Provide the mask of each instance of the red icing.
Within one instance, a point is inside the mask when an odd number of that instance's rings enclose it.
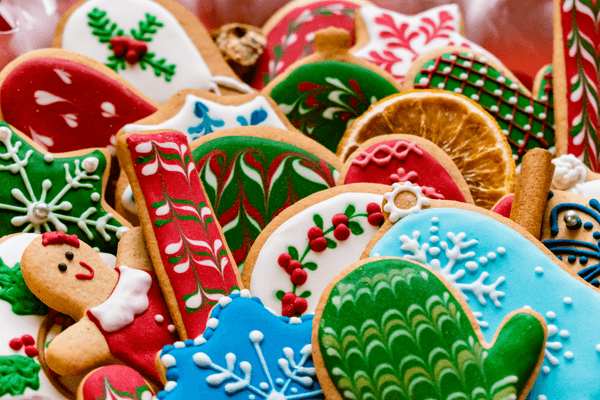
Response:
[[[82,387],[83,400],[92,400],[103,399],[107,395],[104,391],[105,383],[106,378],[113,389],[121,394],[121,398],[129,398],[129,396],[125,396],[124,393],[130,394],[132,400],[142,400],[137,397],[137,389],[148,385],[139,373],[130,367],[119,365],[109,365],[98,369],[92,372],[84,381]],[[112,400],[110,394],[107,399]]]
[[[9,347],[14,350],[16,351],[20,350],[23,346],[23,343],[21,339],[19,338],[14,338],[9,341]]]
[[[151,223],[148,228],[153,230],[162,263],[169,280],[162,283],[172,288],[182,320],[189,338],[194,338],[203,333],[211,310],[221,296],[227,295],[234,289],[238,288],[235,266],[221,245],[226,242],[219,229],[214,217],[208,208],[209,201],[202,187],[197,171],[194,167],[186,136],[177,132],[165,132],[154,134],[133,134],[128,137],[127,141],[139,185],[148,209],[139,211],[148,213]],[[156,207],[161,204],[160,214]],[[185,303],[192,298],[191,305]]]
[[[66,233],[57,231],[55,232],[47,232],[42,235],[42,246],[54,245],[67,244],[78,249],[80,245],[78,237],[75,234],[71,235],[67,235]]]
[[[123,36],[116,36],[110,39],[110,43],[113,50],[114,55],[118,58],[125,58],[129,64],[134,64],[136,63],[147,53],[148,49],[146,42]]]
[[[375,144],[358,155],[352,162],[345,177],[344,184],[366,182],[390,185],[396,182],[410,181],[420,186],[427,197],[465,202],[465,198],[452,178],[441,164],[435,158],[412,142],[401,140],[392,140]]]
[[[26,346],[34,345],[35,343],[35,339],[30,335],[26,334],[21,337],[21,342]]]
[[[507,218],[509,218],[514,198],[514,195],[510,195],[503,198],[493,207],[492,211],[493,211]]]
[[[29,345],[25,347],[25,353],[28,357],[33,358],[38,356],[39,352],[36,347],[32,345]]]
[[[18,129],[52,152],[66,152],[92,147],[104,147],[114,144],[115,135],[125,124],[134,122],[155,112],[156,108],[139,97],[125,86],[90,67],[73,61],[54,58],[35,58],[23,62],[8,74],[0,89],[0,107],[4,120]]]
[[[79,273],[75,275],[76,279],[81,280],[89,280],[93,279],[94,275],[94,271],[93,268],[86,263],[80,260],[79,264],[90,272],[89,274],[85,274]]]
[[[346,30],[352,35],[352,42],[354,42],[354,29],[355,25],[352,10],[357,10],[360,6],[351,2],[342,0],[325,0],[316,1],[301,7],[294,8],[277,23],[267,35],[267,44],[260,59],[252,86],[259,89],[265,86],[264,77],[269,75],[269,64],[277,69],[270,72],[271,80],[286,69],[290,65],[296,61],[314,52],[314,41],[306,38],[314,38],[314,32],[332,26]],[[282,57],[278,59],[276,47],[282,48]],[[288,42],[287,38],[292,36],[296,39]],[[326,12],[328,7],[332,12]]]
[[[121,361],[158,381],[159,377],[154,364],[156,355],[163,347],[174,342],[174,338],[166,327],[172,323],[165,301],[159,287],[155,274],[145,270],[152,278],[152,284],[148,292],[149,306],[142,314],[137,315],[132,323],[115,332],[107,332],[103,330],[99,322],[88,309],[87,315],[103,334],[108,344],[112,355]],[[163,315],[165,324],[158,325],[155,320],[157,314]],[[114,269],[119,272],[118,268]]]

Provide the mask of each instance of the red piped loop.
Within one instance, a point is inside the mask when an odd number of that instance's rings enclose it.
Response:
[[[80,273],[75,275],[75,277],[79,280],[89,280],[93,279],[94,275],[94,270],[86,263],[82,261],[80,261],[79,264],[83,267],[87,269],[90,273],[86,275],[87,274],[82,274]]]

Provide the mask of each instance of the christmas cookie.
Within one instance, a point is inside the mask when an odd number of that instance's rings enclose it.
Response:
[[[572,397],[571,383],[583,391],[577,395],[583,398],[593,398],[600,393],[600,382],[590,381],[589,376],[599,370],[598,357],[599,337],[594,333],[600,330],[600,291],[587,284],[558,259],[541,243],[518,224],[497,214],[471,205],[432,199],[428,201],[431,207],[427,209],[418,188],[406,183],[383,196],[385,200],[383,208],[387,220],[366,250],[364,256],[391,256],[404,258],[421,263],[442,276],[463,296],[481,329],[484,339],[489,342],[508,314],[522,308],[530,308],[544,316],[548,327],[548,336],[542,369],[530,393],[530,398],[564,399]]]
[[[516,185],[516,168],[510,147],[497,122],[476,103],[462,95],[446,91],[431,90],[413,90],[389,97],[371,106],[369,110],[356,120],[345,133],[338,147],[337,153],[344,161],[362,144],[370,138],[397,133],[419,136],[429,140],[446,152],[464,177],[476,205],[490,209],[503,195],[514,192]]]
[[[598,12],[595,4],[580,0],[554,0],[554,38],[553,69],[556,112],[556,137],[557,155],[572,154],[583,161],[594,172],[600,172],[600,161],[599,154],[600,140],[598,136],[600,132],[599,125],[598,96],[600,87],[598,76],[600,68],[596,54],[596,50],[600,44],[600,37],[597,33],[598,24],[596,16]]]
[[[258,398],[283,400],[302,399],[323,399],[322,391],[318,381],[312,359],[311,334],[313,322],[312,315],[299,318],[276,317],[261,302],[258,297],[251,297],[247,289],[220,299],[218,304],[213,310],[206,331],[197,338],[165,347],[161,354],[161,361],[167,369],[165,389],[157,394],[159,400],[183,400],[197,397],[218,400]]]
[[[127,134],[119,135],[117,143],[120,164],[126,171],[139,212],[139,216],[150,255],[175,324],[182,339],[195,338],[204,331],[210,311],[220,298],[240,288],[239,273],[227,246],[220,226],[215,216],[194,165],[186,136],[178,132],[156,130],[141,134]]]
[[[126,366],[118,365],[110,365],[96,369],[85,376],[77,391],[77,400],[113,400],[120,399],[143,400],[151,400],[154,394],[150,386],[139,373],[135,370]]]
[[[571,154],[566,154],[551,160],[555,167],[552,182],[553,189],[559,190],[587,197],[600,197],[600,174],[592,172],[580,159]]]
[[[470,48],[485,55],[489,59],[499,62],[496,57],[481,47],[465,38],[461,33],[462,29],[462,20],[458,5],[454,4],[448,4],[436,7],[416,15],[410,16],[371,5],[361,7],[356,16],[356,45],[350,50],[354,55],[369,61],[383,69],[402,83],[413,61],[420,55],[439,48],[449,46],[458,46]]]
[[[547,84],[549,76],[544,75],[535,82],[543,86],[534,88],[535,96],[517,80],[507,68],[496,63],[483,54],[473,53],[469,49],[451,48],[443,48],[426,53],[415,60],[406,76],[405,87],[409,89],[442,89],[462,94],[479,104],[498,122],[512,149],[513,156],[518,166],[527,150],[540,147],[554,152],[554,107],[548,95],[551,86]]]
[[[94,367],[118,360],[138,370],[150,379],[158,380],[154,362],[155,355],[164,346],[176,340],[175,330],[153,271],[136,269],[121,265],[114,269],[110,268],[94,250],[75,236],[59,232],[48,232],[32,241],[23,253],[21,267],[24,280],[35,296],[50,307],[74,318],[77,322],[55,337],[46,348],[45,358],[49,368],[61,375],[72,376],[83,373]]]
[[[110,68],[153,100],[163,103],[180,90],[188,88],[210,90],[220,94],[220,86],[236,93],[253,91],[250,87],[240,81],[224,60],[209,34],[195,16],[174,0],[87,0],[75,5],[62,16],[55,33],[53,47],[64,49],[88,56]]]
[[[365,247],[378,230],[383,219],[381,208],[384,193],[389,190],[389,186],[363,183],[342,186],[323,191],[312,195],[285,210],[269,224],[257,239],[248,256],[243,275],[244,284],[254,294],[260,297],[268,308],[272,309],[279,315],[291,317],[314,312],[320,295],[328,282],[346,267],[359,259]]]
[[[502,322],[493,338],[487,343],[465,301],[457,291],[438,274],[417,263],[397,258],[373,258],[354,263],[342,272],[329,284],[321,297],[313,326],[313,349],[316,369],[326,397],[333,399],[439,399],[464,398],[525,399],[541,366],[547,334],[543,318],[535,312],[524,310],[510,313]]]
[[[288,207],[312,194],[335,186],[338,171],[341,167],[341,161],[330,151],[302,135],[275,128],[259,127],[248,127],[206,136],[191,143],[192,154],[197,170],[219,223],[222,227],[229,247],[238,266],[242,270],[246,257],[256,238],[268,224]]]
[[[385,97],[399,92],[400,87],[390,75],[372,64],[349,54],[350,35],[342,29],[329,28],[316,33],[315,40],[317,53],[295,63],[263,89],[262,93],[273,98],[293,125],[303,133],[335,152],[341,137],[352,121],[365,112],[372,104]]]
[[[129,223],[121,217],[105,202],[103,194],[110,168],[110,155],[106,149],[92,149],[60,154],[54,154],[46,152],[19,131],[0,121],[0,193],[0,236],[21,232],[29,232],[40,233],[50,231],[59,231],[77,235],[84,239],[92,246],[104,252],[116,253],[119,238],[130,228]]]
[[[409,181],[420,186],[427,197],[473,203],[473,200],[466,182],[451,158],[442,150],[433,143],[420,137],[407,135],[383,135],[368,140],[349,156],[343,167],[338,180],[338,185],[365,182],[390,185],[396,182],[402,182]]]
[[[107,147],[113,151],[117,132],[123,125],[143,118],[156,111],[157,104],[135,89],[110,69],[89,58],[59,49],[44,49],[30,52],[14,60],[0,72],[0,118],[23,132],[46,150],[53,152],[73,151],[91,147]]]
[[[262,32],[267,41],[263,54],[259,60],[252,86],[260,89],[286,70],[293,63],[313,53],[315,49],[314,43],[315,33],[319,30],[333,26],[347,31],[353,35],[355,26],[355,15],[358,8],[362,5],[369,5],[369,1],[361,0],[293,0],[280,9],[263,25]]]

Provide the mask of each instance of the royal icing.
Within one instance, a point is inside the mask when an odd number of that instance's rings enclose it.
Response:
[[[344,184],[366,182],[390,185],[396,182],[411,182],[420,186],[427,197],[438,199],[452,200],[465,202],[465,198],[452,178],[441,164],[432,156],[415,143],[404,140],[393,140],[378,143],[366,149],[357,155],[351,162],[345,175]]]
[[[98,150],[74,157],[56,157],[48,158],[15,133],[6,123],[0,122],[0,185],[3,189],[0,193],[0,236],[20,232],[32,232],[59,231],[77,235],[101,251],[116,252],[118,240],[128,229],[112,216],[111,210],[100,201],[103,190],[102,178],[107,166],[107,161],[104,154]]]
[[[272,219],[292,204],[316,192],[335,186],[337,172],[334,167],[305,150],[299,147],[272,139],[247,136],[222,136],[204,143],[193,150],[193,157],[203,185],[224,232],[225,238],[237,264],[241,268],[248,252],[256,238]]]
[[[161,263],[154,261],[155,269],[163,268],[169,279],[161,282],[163,289],[173,293],[176,302],[171,305],[171,311],[178,310],[185,329],[181,336],[195,337],[203,332],[212,307],[222,297],[239,288],[234,264],[227,253],[223,238],[209,206],[207,198],[194,165],[185,135],[177,132],[164,132],[152,134],[132,134],[126,140],[137,181],[148,209],[142,211],[148,214],[150,225],[145,227],[146,237],[154,236]]]
[[[275,111],[263,96],[258,96],[246,103],[239,105],[224,105],[190,94],[186,96],[185,103],[178,113],[168,120],[155,125],[128,124],[123,128],[125,132],[145,131],[156,129],[166,129],[179,131],[187,135],[189,142],[210,133],[228,129],[252,125],[270,126],[283,129],[287,129]]]
[[[562,104],[567,108],[567,130],[564,134],[568,141],[567,152],[574,155],[585,162],[595,173],[600,169],[598,151],[600,142],[598,138],[599,128],[598,98],[600,89],[598,75],[600,67],[596,54],[596,49],[600,43],[597,29],[598,11],[596,4],[581,0],[561,0],[559,22],[562,32],[561,42],[564,57],[561,61],[564,66],[564,80],[566,87],[565,97]]]
[[[358,2],[339,0],[318,0],[295,8],[277,22],[267,33],[267,44],[259,61],[252,86],[259,89],[271,81],[279,74],[285,71],[288,66],[314,52],[314,40],[316,31],[333,26],[347,31],[353,34],[355,25],[354,19],[355,11],[360,6]]]
[[[376,219],[376,214],[382,217],[380,205],[384,197],[379,194],[352,191],[340,194],[303,209],[273,230],[260,249],[253,266],[249,290],[263,300],[265,306],[271,308],[279,315],[293,316],[314,312],[322,292],[331,279],[346,267],[359,259],[366,246],[378,229],[381,221]]]
[[[136,316],[146,311],[149,305],[148,292],[152,283],[152,278],[147,272],[140,270],[132,269],[125,266],[119,266],[118,270],[120,274],[118,283],[110,296],[104,303],[89,310],[89,311],[98,321],[105,332],[113,332],[121,329],[133,322]]]
[[[92,372],[81,385],[82,400],[151,400],[153,396],[151,389],[139,373],[133,369],[125,366],[117,365],[109,365],[98,369]]]
[[[552,184],[554,188],[578,195],[589,197],[600,197],[600,180],[585,181],[587,176],[587,170],[583,162],[571,154],[566,154],[552,160],[552,162],[555,166],[554,176],[553,174]]]
[[[62,48],[85,55],[107,65],[135,87],[157,102],[164,103],[179,90],[191,88],[219,91],[217,84],[222,84],[248,92],[253,90],[233,78],[221,76],[213,77],[208,65],[175,16],[161,5],[150,0],[88,0],[76,9],[70,16],[64,27],[62,34]],[[133,63],[116,53],[115,45],[110,40],[117,37],[131,37],[147,45],[147,51]]]
[[[550,90],[548,85],[543,85],[536,99],[524,92],[517,83],[504,76],[504,73],[491,66],[486,58],[464,53],[455,52],[443,54],[424,63],[419,73],[415,76],[414,87],[420,89],[443,89],[464,95],[482,106],[499,124],[513,151],[513,157],[519,165],[524,154],[532,148],[540,147],[554,152],[554,107],[546,92]]]
[[[320,143],[332,151],[336,153],[338,144],[347,128],[353,120],[361,115],[373,104],[383,98],[399,92],[395,86],[377,73],[360,65],[331,60],[326,60],[302,65],[293,70],[286,78],[272,89],[270,95],[286,115],[291,123],[303,133]]]
[[[222,298],[212,312],[209,326],[202,336],[164,348],[161,354],[161,361],[167,369],[165,389],[157,394],[158,400],[188,399],[195,396],[217,400],[231,399],[235,400],[259,398],[285,400],[299,399],[322,399],[323,396],[312,360],[311,336],[312,328],[312,315],[299,318],[275,317],[256,297],[251,298],[248,291]]]
[[[387,259],[368,262],[351,271],[334,285],[324,305],[317,329],[321,356],[330,378],[343,399],[453,399],[464,398],[517,399],[536,367],[544,349],[545,335],[543,323],[530,313],[517,313],[503,326],[491,348],[483,347],[469,319],[470,314],[438,278],[421,265],[399,259]]]
[[[360,7],[360,15],[365,25],[370,41],[363,47],[354,52],[354,55],[374,63],[394,76],[399,82],[403,82],[405,76],[412,62],[420,55],[435,49],[448,46],[454,46],[467,47],[484,54],[491,59],[498,61],[496,57],[481,47],[465,38],[460,33],[461,18],[458,6],[454,4],[449,4],[433,8],[422,13],[412,16],[405,15],[371,5]]]
[[[544,395],[548,399],[571,398],[572,394],[571,386],[581,388],[578,397],[593,398],[600,392],[600,384],[589,379],[600,366],[596,347],[600,342],[600,294],[590,286],[574,278],[522,235],[500,222],[472,211],[452,208],[425,209],[405,217],[390,228],[371,250],[371,255],[396,256],[420,262],[439,273],[463,295],[480,326],[487,342],[491,341],[502,320],[512,311],[523,308],[530,308],[544,316],[548,325],[548,337],[542,369],[530,394],[530,398],[537,399]],[[568,335],[560,335],[564,330]]]
[[[24,61],[15,67],[5,78],[0,89],[0,106],[4,120],[30,137],[44,148],[52,152],[68,152],[93,147],[107,147],[114,150],[115,135],[123,125],[146,117],[156,111],[155,107],[138,96],[125,86],[92,68],[78,62],[59,58],[38,57]]]

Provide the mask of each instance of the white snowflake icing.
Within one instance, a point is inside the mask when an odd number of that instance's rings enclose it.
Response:
[[[404,256],[408,259],[419,262],[438,272],[461,293],[468,302],[467,292],[471,292],[477,299],[482,306],[487,304],[486,298],[492,301],[497,307],[501,306],[500,298],[506,294],[496,288],[506,280],[502,275],[493,283],[489,284],[485,283],[489,276],[488,271],[480,271],[476,280],[470,283],[460,282],[468,271],[470,275],[477,273],[480,266],[477,261],[484,267],[490,261],[485,257],[479,256],[473,251],[466,250],[478,243],[476,239],[466,240],[466,233],[455,234],[449,231],[446,235],[447,240],[442,240],[439,234],[430,235],[428,243],[421,244],[419,240],[421,233],[414,230],[412,239],[406,235],[400,236],[401,250],[412,253]],[[446,258],[447,262],[443,266],[440,257],[443,253]],[[431,220],[434,225],[438,222]]]
[[[29,232],[42,233],[42,226],[45,231],[57,230],[63,232],[67,232],[67,227],[64,222],[74,223],[84,232],[90,240],[95,237],[89,227],[93,227],[107,242],[112,238],[107,231],[114,231],[119,238],[128,228],[108,223],[114,217],[110,212],[94,221],[88,217],[97,212],[96,207],[90,207],[78,216],[66,214],[72,209],[72,204],[67,201],[62,201],[65,195],[71,191],[79,188],[94,189],[93,185],[84,181],[96,181],[101,179],[100,175],[95,175],[99,162],[96,157],[88,157],[82,161],[78,160],[74,161],[75,170],[73,175],[70,164],[64,164],[65,176],[65,184],[52,199],[48,199],[48,194],[53,184],[48,178],[42,182],[41,194],[37,197],[31,184],[26,166],[35,150],[29,150],[22,156],[19,152],[22,142],[17,140],[13,146],[11,142],[12,134],[11,130],[5,127],[0,127],[0,141],[5,145],[6,153],[0,153],[0,160],[13,160],[11,165],[0,165],[0,172],[7,171],[13,174],[19,174],[26,189],[26,193],[16,187],[11,190],[12,196],[23,206],[0,203],[0,210],[8,210],[22,214],[11,218],[12,225],[17,227],[24,226],[23,232]],[[45,158],[45,162],[54,162],[54,157]],[[100,200],[99,195],[92,198]],[[55,225],[53,230],[50,224]]]
[[[316,380],[316,372],[314,367],[304,367],[312,354],[311,344],[307,344],[300,350],[301,360],[296,364],[294,350],[289,347],[283,348],[283,357],[278,360],[279,368],[286,379],[278,378],[274,380],[268,365],[264,358],[261,346],[264,336],[262,332],[255,330],[249,333],[249,338],[252,343],[264,374],[267,380],[256,385],[250,382],[253,376],[251,363],[242,360],[239,365],[243,378],[235,370],[237,358],[234,353],[227,353],[225,357],[226,368],[214,363],[206,353],[201,352],[194,354],[193,359],[197,366],[204,369],[209,368],[215,370],[216,374],[209,375],[206,380],[211,387],[220,387],[224,382],[230,381],[223,386],[223,390],[230,396],[244,390],[250,392],[249,399],[254,399],[256,395],[267,400],[285,400],[309,398],[322,394],[321,389],[299,393],[297,388],[290,386],[292,382],[310,390]]]
[[[560,364],[559,356],[564,355],[567,360],[573,359],[573,353],[569,351],[564,351],[564,343],[559,340],[566,341],[570,336],[568,330],[559,330],[556,320],[556,316],[554,312],[550,311],[546,315],[548,335],[546,343],[545,354],[545,361],[550,365],[543,365],[542,372],[547,375],[551,370],[549,366],[556,367]]]

